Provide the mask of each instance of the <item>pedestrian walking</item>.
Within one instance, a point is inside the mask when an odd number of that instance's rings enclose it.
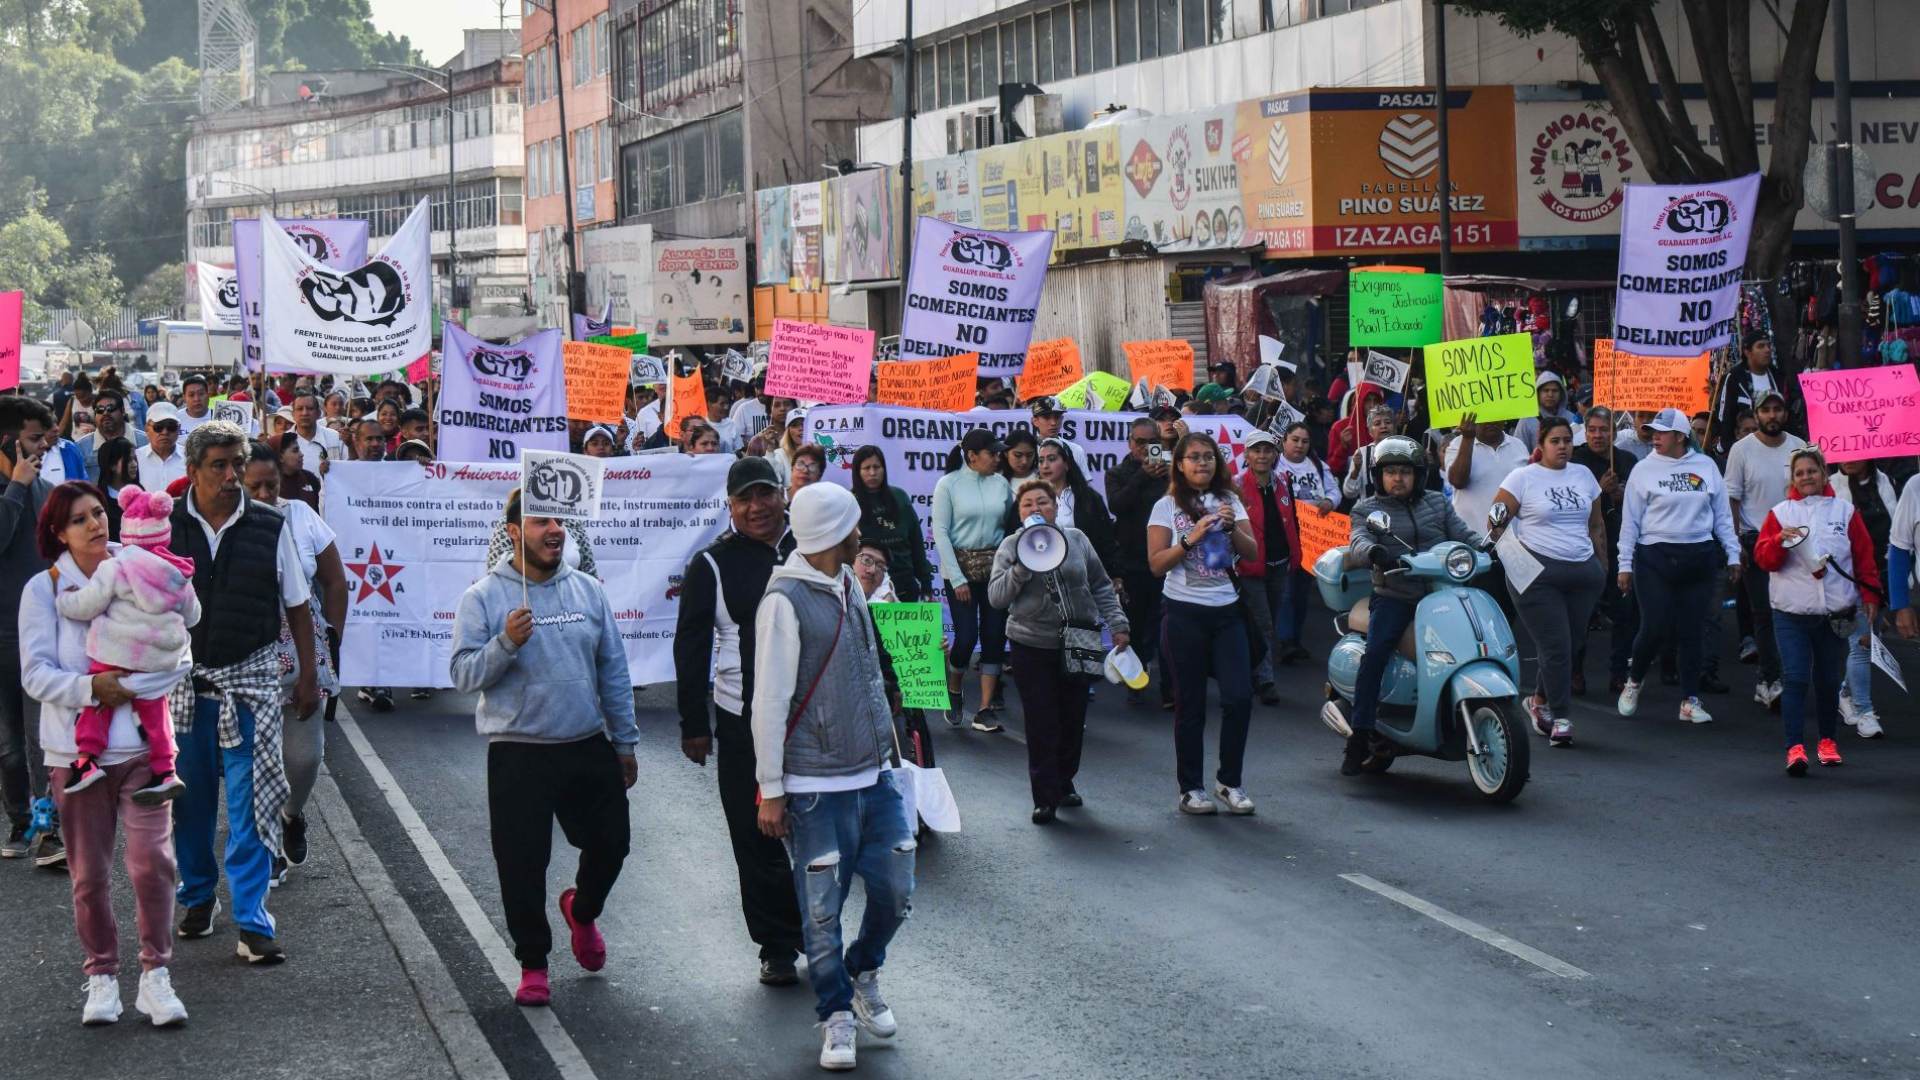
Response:
[[[742,910],[750,939],[760,948],[759,979],[763,984],[784,986],[798,983],[796,960],[803,946],[798,905],[785,846],[760,832],[757,823],[756,759],[751,728],[755,620],[771,574],[791,545],[785,522],[785,505],[775,470],[766,459],[747,457],[733,462],[726,481],[731,529],[693,558],[685,570],[673,650],[683,755],[702,767],[715,755],[719,795],[739,879]]]
[[[1275,467],[1292,500],[1296,519],[1304,505],[1323,513],[1334,511],[1342,499],[1331,469],[1313,452],[1311,431],[1305,423],[1295,422],[1287,427],[1281,435],[1281,455]],[[1302,642],[1307,613],[1317,592],[1308,566],[1296,565],[1290,579],[1283,611],[1275,628],[1285,658],[1295,662],[1310,658]]]
[[[1778,389],[1762,390],[1754,410],[1757,429],[1733,443],[1728,455],[1725,479],[1728,499],[1742,548],[1742,586],[1752,618],[1758,668],[1753,701],[1771,710],[1781,699],[1781,659],[1775,642],[1767,591],[1770,575],[1752,564],[1753,545],[1770,508],[1788,496],[1789,460],[1806,442],[1785,429],[1788,401]],[[1717,650],[1718,641],[1710,638],[1708,646]]]
[[[844,487],[821,483],[802,490],[789,510],[796,549],[772,574],[756,618],[752,718],[762,833],[785,841],[808,917],[802,924],[817,1014],[823,1029],[820,1067],[842,1071],[856,1066],[856,1026],[881,1039],[897,1034],[896,1020],[877,982],[889,945],[910,910],[917,847],[908,808],[895,777],[899,754],[873,626],[861,589],[849,566],[858,553],[858,504]],[[843,952],[840,913],[856,876],[865,884],[865,908],[859,935]]]
[[[1588,469],[1570,465],[1573,448],[1572,423],[1558,414],[1544,416],[1539,420],[1537,460],[1510,473],[1501,483],[1494,504],[1506,509],[1510,521],[1495,533],[1511,528],[1522,551],[1507,558],[1506,582],[1515,606],[1536,647],[1536,687],[1524,701],[1534,730],[1559,748],[1573,743],[1571,678],[1575,645],[1586,637],[1590,617],[1604,587],[1606,539],[1599,484]]]
[[[91,484],[71,481],[49,492],[36,528],[36,548],[52,565],[28,581],[13,625],[21,636],[17,656],[26,692],[39,704],[40,741],[66,833],[76,932],[86,956],[87,996],[81,1017],[85,1025],[113,1023],[121,1016],[118,929],[113,910],[111,857],[118,837],[124,836],[124,862],[137,916],[141,973],[135,1007],[157,1027],[181,1023],[188,1015],[172,986],[170,974],[175,868],[172,813],[165,799],[150,797],[157,787],[153,759],[172,743],[146,738],[132,703],[159,695],[188,675],[192,665],[182,646],[169,669],[135,673],[100,670],[89,649],[90,622],[62,614],[59,597],[87,590],[102,568],[111,565],[104,494]],[[86,710],[106,713],[102,737],[90,748],[94,778],[80,785],[68,764],[83,752],[78,717]]]
[[[1838,766],[1844,763],[1835,740],[1839,722],[1839,695],[1849,642],[1875,623],[1884,593],[1867,525],[1852,503],[1834,498],[1824,458],[1816,447],[1801,447],[1791,454],[1791,490],[1766,514],[1753,550],[1753,564],[1773,576],[1769,594],[1784,679],[1782,714],[1785,729],[1786,771],[1791,776],[1805,776],[1809,763],[1803,736],[1807,709],[1814,709],[1819,737],[1815,755],[1821,766]]]
[[[1267,431],[1255,430],[1246,435],[1244,455],[1247,466],[1239,478],[1240,498],[1250,511],[1249,522],[1256,548],[1255,556],[1239,561],[1236,583],[1244,609],[1262,640],[1254,646],[1260,657],[1253,673],[1256,692],[1264,704],[1279,704],[1280,698],[1275,682],[1279,665],[1289,663],[1298,644],[1283,641],[1278,633],[1285,616],[1288,592],[1299,565],[1299,543],[1293,500],[1275,470],[1280,455],[1278,439]],[[1370,462],[1375,444],[1362,448]]]
[[[40,744],[40,705],[23,690],[19,637],[21,600],[27,583],[51,564],[41,553],[36,537],[37,524],[54,486],[39,473],[54,438],[55,416],[43,403],[17,394],[0,395],[0,463],[9,478],[0,498],[0,603],[6,606],[0,613],[0,794],[8,819],[8,834],[0,846],[0,858],[30,858],[35,865],[56,869],[66,860]]]
[[[952,703],[947,723],[958,727],[963,709],[963,677],[977,642],[980,648],[980,697],[971,727],[987,734],[1004,730],[994,699],[999,685],[1005,650],[1005,615],[987,601],[987,586],[995,550],[1006,535],[1004,516],[1012,497],[1008,480],[998,471],[1004,446],[986,427],[969,430],[960,442],[962,465],[941,477],[934,488],[932,532],[947,590],[954,637],[948,660],[948,680]]]
[[[1606,527],[1607,545],[1603,553],[1605,567],[1618,566],[1618,544],[1625,489],[1637,459],[1631,452],[1616,447],[1610,442],[1615,415],[1604,406],[1594,406],[1583,420],[1587,439],[1573,448],[1572,463],[1585,468],[1593,475],[1601,490],[1602,519]],[[1610,696],[1617,696],[1625,684],[1632,644],[1639,625],[1639,610],[1634,593],[1603,587],[1598,606],[1609,618],[1609,646],[1607,662]],[[1577,637],[1572,684],[1574,696],[1585,696],[1585,663],[1587,635]]]
[[[1151,569],[1164,579],[1165,610],[1161,646],[1168,660],[1175,699],[1176,774],[1181,794],[1177,809],[1187,814],[1212,814],[1219,810],[1214,797],[1226,803],[1230,814],[1253,814],[1255,806],[1243,787],[1243,766],[1252,706],[1251,643],[1231,574],[1234,558],[1249,559],[1258,555],[1244,503],[1233,493],[1224,458],[1210,436],[1191,432],[1176,443],[1169,492],[1156,503],[1149,520],[1147,542]],[[1219,766],[1211,795],[1203,780],[1207,677],[1211,676],[1218,687],[1220,701]]]
[[[1059,526],[1076,528],[1086,535],[1110,578],[1119,571],[1119,555],[1113,520],[1105,499],[1091,487],[1074,453],[1075,446],[1058,437],[1048,437],[1039,444],[1036,469],[1033,478],[1045,482],[1053,496]],[[1010,502],[1003,523],[1008,533],[1016,532],[1024,518]],[[1010,481],[1017,489],[1026,485],[1024,481]]]
[[[1041,478],[1023,483],[1014,504],[1024,527],[1051,526],[1063,533],[1067,547],[1064,561],[1052,571],[1035,574],[1019,561],[1020,532],[1009,536],[997,547],[988,592],[993,607],[1007,611],[1007,635],[1011,643],[1013,677],[1019,690],[1025,724],[1034,824],[1052,824],[1060,807],[1080,807],[1083,801],[1074,783],[1080,764],[1090,686],[1099,675],[1104,656],[1099,631],[1104,624],[1117,650],[1130,646],[1130,626],[1092,541],[1082,529],[1059,521],[1059,507],[1051,483]]]
[[[1622,716],[1634,716],[1646,674],[1670,639],[1676,648],[1682,699],[1678,719],[1697,724],[1713,720],[1699,699],[1707,615],[1719,581],[1738,582],[1742,555],[1734,527],[1723,478],[1713,462],[1693,442],[1690,423],[1680,409],[1660,409],[1650,424],[1654,451],[1636,465],[1626,491],[1619,544],[1617,587],[1635,592],[1641,612],[1640,629],[1634,644],[1627,679],[1616,706]]]
[[[878,544],[887,555],[890,579],[896,594],[902,601],[913,602],[931,595],[933,568],[926,551],[926,536],[910,498],[902,489],[890,485],[888,465],[884,450],[874,443],[856,449],[853,459],[854,493],[861,507],[861,530],[863,541]]]
[[[1152,668],[1159,655],[1158,644],[1163,600],[1162,579],[1150,571],[1145,534],[1153,506],[1166,493],[1170,456],[1160,444],[1157,422],[1139,417],[1128,426],[1128,454],[1107,471],[1104,482],[1109,507],[1114,518],[1119,575],[1114,578],[1129,625],[1143,631],[1133,646],[1144,670]],[[1172,708],[1171,686],[1162,661],[1157,679],[1163,708]],[[1143,690],[1129,690],[1129,701],[1136,704],[1145,700]]]
[[[1876,557],[1876,567],[1883,583],[1890,581],[1889,557],[1892,534],[1892,519],[1897,502],[1892,482],[1870,461],[1849,461],[1840,465],[1841,478],[1833,482],[1835,498],[1851,503],[1864,522]],[[1884,736],[1884,729],[1873,703],[1870,631],[1878,633],[1878,628],[1866,625],[1864,619],[1856,634],[1850,638],[1846,679],[1841,691],[1839,706],[1842,721],[1855,728],[1861,738],[1874,739]]]
[[[598,972],[606,962],[606,944],[596,922],[625,861],[631,840],[626,792],[637,780],[632,684],[625,648],[605,593],[597,580],[564,564],[565,531],[556,518],[522,517],[519,489],[509,495],[504,514],[516,553],[467,589],[459,604],[453,631],[452,679],[459,692],[478,694],[475,727],[488,740],[487,791],[491,837],[508,931],[522,971],[514,1001],[527,1007],[550,1004],[548,957],[553,940],[544,904],[554,822],[581,854],[574,886],[562,891],[557,905],[570,933],[572,953],[583,969]]]

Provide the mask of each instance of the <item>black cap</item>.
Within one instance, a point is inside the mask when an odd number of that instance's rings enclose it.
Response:
[[[779,490],[781,486],[774,466],[766,458],[749,456],[738,459],[730,466],[727,478],[727,493],[729,497],[734,497],[757,485],[765,485]]]
[[[1007,448],[989,428],[974,428],[966,433],[960,444],[963,451],[969,454],[985,450],[991,450],[1002,453]]]
[[[1178,419],[1182,415],[1179,409],[1175,406],[1165,403],[1154,406],[1149,413],[1150,418],[1157,420],[1164,418]]]
[[[1030,413],[1034,416],[1064,413],[1064,411],[1057,399],[1052,396],[1042,396],[1034,399],[1029,403]]]

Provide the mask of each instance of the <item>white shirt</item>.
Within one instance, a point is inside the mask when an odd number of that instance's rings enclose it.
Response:
[[[1073,487],[1069,486],[1060,491],[1055,497],[1056,507],[1056,518],[1054,523],[1058,528],[1065,529],[1075,527],[1074,516],[1075,496]]]
[[[311,593],[307,574],[302,572],[302,559],[292,526],[279,529],[278,549],[276,557],[276,573],[283,605],[289,609],[309,602]],[[217,558],[220,541],[241,519],[250,504],[250,499],[242,498],[237,509],[218,530],[214,529],[199,512],[191,491],[184,495],[189,515],[202,526],[209,545],[209,554]]]
[[[322,460],[346,460],[348,456],[344,443],[339,434],[322,424],[316,424],[316,437],[311,440],[299,435],[295,428],[297,441],[303,456],[303,467],[316,475],[320,474]]]
[[[293,535],[302,575],[311,581],[316,572],[318,555],[336,543],[337,533],[309,506],[300,500],[283,500],[278,507],[287,519],[286,531]]]
[[[662,427],[661,412],[661,399],[657,399],[643,407],[633,419],[633,427],[638,436],[634,441],[636,446],[650,438]]]
[[[1282,454],[1277,463],[1276,472],[1285,475],[1281,478],[1289,484],[1293,499],[1297,502],[1315,502],[1322,500],[1336,504],[1342,500],[1339,482],[1330,469],[1323,464],[1317,464],[1310,455],[1298,462],[1291,461]]]
[[[767,424],[767,411],[765,405],[756,397],[750,396],[733,403],[728,416],[738,431],[757,434]]]
[[[1209,607],[1224,606],[1238,602],[1237,591],[1229,575],[1237,556],[1232,550],[1230,531],[1217,526],[1168,572],[1163,581],[1163,594],[1166,598]],[[1169,529],[1175,546],[1197,523],[1177,507],[1171,495],[1160,497],[1151,511],[1148,524]],[[1207,565],[1206,548],[1225,542],[1225,563],[1215,566]],[[1249,519],[1244,503],[1236,496],[1231,499],[1237,525]],[[1211,513],[1222,501],[1214,494],[1202,495],[1202,506]]]
[[[1628,480],[1623,505],[1618,571],[1632,573],[1636,547],[1640,544],[1695,544],[1713,540],[1719,542],[1726,554],[1728,565],[1738,565],[1741,559],[1740,544],[1734,530],[1723,477],[1711,459],[1697,451],[1689,451],[1676,459],[1654,452],[1636,463]]]
[[[1476,531],[1485,531],[1489,511],[1502,482],[1511,472],[1527,463],[1530,453],[1521,441],[1509,435],[1503,435],[1499,445],[1491,446],[1481,442],[1473,448],[1468,482],[1465,487],[1451,487],[1451,500],[1456,512],[1467,525]],[[1447,446],[1444,454],[1443,471],[1449,472],[1468,436],[1456,436]]]
[[[191,416],[183,406],[179,411],[178,419],[180,424],[179,441],[183,445],[188,434],[198,426],[216,419],[213,408],[209,405],[205,414],[198,417]]]
[[[56,486],[70,479],[86,480],[86,476],[68,477],[66,470],[65,459],[61,451],[67,440],[56,440],[42,455],[39,476],[50,484]]]
[[[1899,497],[1892,516],[1889,538],[1889,547],[1899,547],[1911,553],[1920,552],[1920,484],[1910,479]],[[1908,586],[1920,585],[1920,566],[1917,567]]]
[[[142,489],[150,491],[165,491],[169,484],[186,476],[185,456],[180,443],[176,442],[174,453],[164,460],[158,456],[150,445],[137,448],[135,455]]]
[[[1531,552],[1544,558],[1579,563],[1592,559],[1594,551],[1589,530],[1592,506],[1602,493],[1589,468],[1570,464],[1557,470],[1535,462],[1513,470],[1499,486],[1519,502],[1519,513],[1512,525],[1515,537]]]
[[[1783,431],[1781,443],[1776,447],[1765,445],[1757,432],[1740,438],[1730,450],[1724,479],[1729,501],[1739,501],[1740,531],[1759,531],[1772,507],[1785,499],[1790,485],[1789,462],[1791,453],[1807,444],[1791,432]]]

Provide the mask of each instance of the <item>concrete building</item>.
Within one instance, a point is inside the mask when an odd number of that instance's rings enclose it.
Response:
[[[545,0],[539,5],[523,0],[519,45],[524,60],[526,219],[532,291],[542,326],[566,326],[566,249],[569,210],[575,231],[615,220],[615,141],[611,128],[610,70],[612,65],[611,17],[607,0]]]
[[[448,281],[449,228],[457,230],[458,268],[467,309],[502,316],[523,309],[527,270],[523,199],[522,68],[512,31],[466,30],[464,49],[446,65],[454,71],[453,204],[448,206],[447,93],[442,72],[429,69],[282,73],[263,77],[252,104],[198,119],[187,146],[188,259],[231,266],[233,221],[272,212],[284,217],[359,217],[369,221],[369,249],[376,252],[423,196],[431,199],[436,290]]]

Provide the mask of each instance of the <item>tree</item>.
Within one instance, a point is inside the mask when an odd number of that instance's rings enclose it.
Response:
[[[75,255],[65,229],[41,212],[45,194],[30,191],[27,211],[0,227],[0,291],[20,290],[25,293],[27,323],[36,324],[43,320],[45,307],[71,307],[98,329],[109,325],[122,303],[123,288],[110,258],[100,250]]]
[[[1505,27],[1523,36],[1552,31],[1573,39],[1600,82],[1617,117],[1655,183],[1679,183],[1723,179],[1759,170],[1751,58],[1750,8],[1749,0],[1679,0],[1719,143],[1713,150],[1702,144],[1684,107],[1670,49],[1654,18],[1657,0],[1453,0],[1453,6],[1470,13],[1494,15]],[[1814,74],[1827,19],[1829,0],[1794,0],[1776,77],[1770,149],[1747,262],[1749,278],[1772,278],[1782,269],[1791,245],[1793,219],[1803,204],[1802,176],[1808,154]]]
[[[128,303],[135,308],[137,315],[142,318],[157,316],[171,317],[184,306],[186,282],[186,267],[184,263],[176,261],[163,264],[151,270],[129,294]]]

